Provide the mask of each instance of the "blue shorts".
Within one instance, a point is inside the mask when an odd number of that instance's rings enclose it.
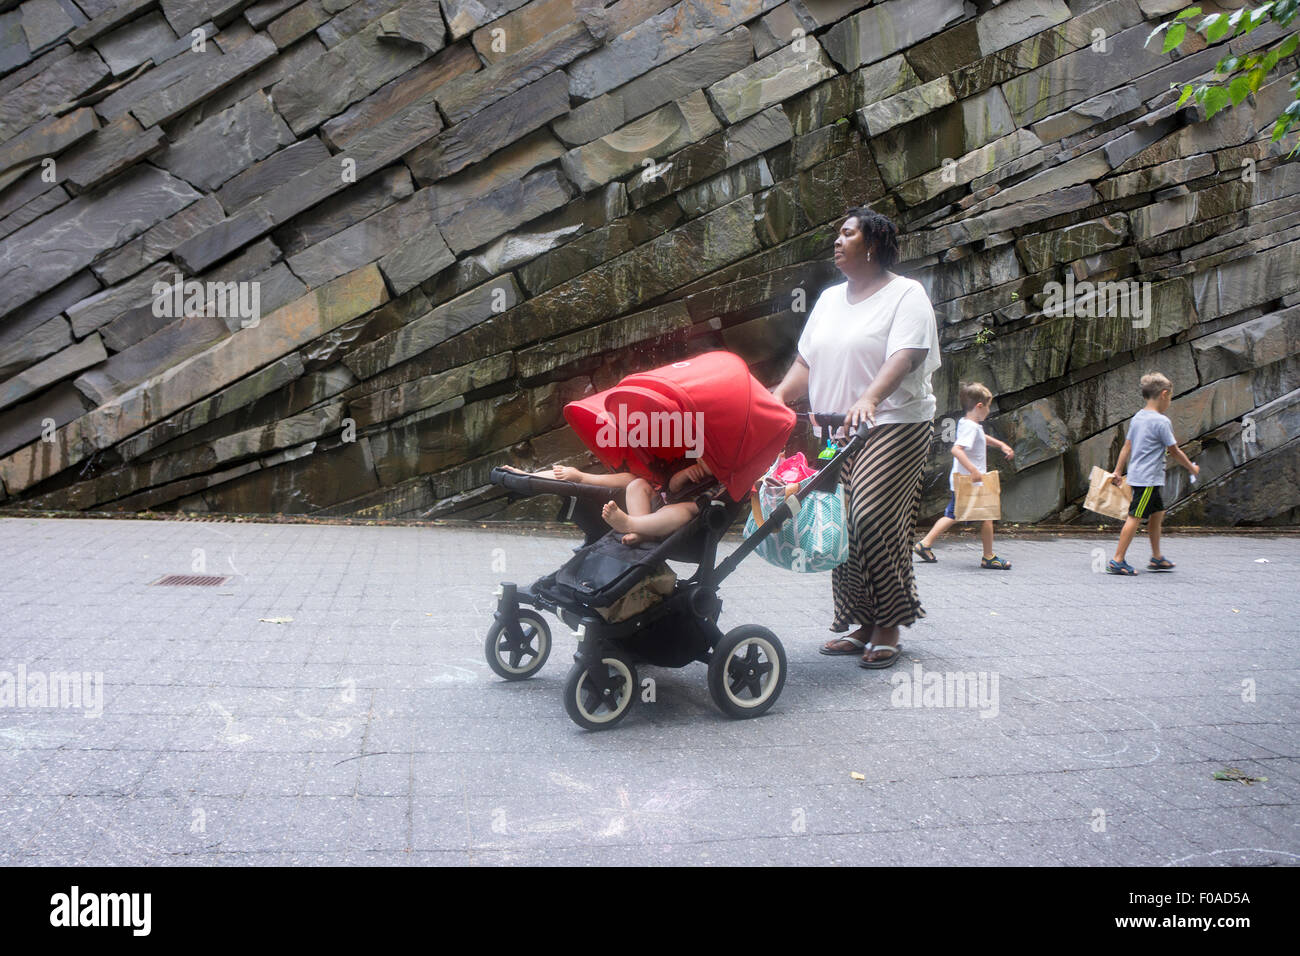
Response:
[[[944,512],[944,517],[955,520],[955,491],[950,495],[950,500]]]

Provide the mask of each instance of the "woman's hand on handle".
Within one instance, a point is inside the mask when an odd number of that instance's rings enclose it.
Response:
[[[846,412],[846,424],[850,431],[856,431],[860,424],[865,421],[874,426],[878,401],[868,395],[864,395]]]

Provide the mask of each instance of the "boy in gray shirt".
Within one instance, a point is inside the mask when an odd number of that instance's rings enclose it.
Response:
[[[1152,556],[1147,569],[1153,571],[1170,571],[1176,566],[1161,555],[1160,536],[1165,509],[1161,494],[1165,478],[1165,456],[1167,451],[1194,476],[1199,475],[1199,467],[1190,461],[1177,445],[1170,420],[1165,414],[1171,404],[1172,382],[1161,373],[1150,373],[1142,377],[1140,385],[1146,404],[1133,418],[1111,482],[1119,487],[1124,478],[1125,466],[1129,464],[1129,481],[1133,494],[1128,517],[1123,527],[1114,557],[1108,564],[1107,571],[1113,574],[1134,575],[1137,571],[1125,561],[1125,555],[1143,519],[1147,519]]]

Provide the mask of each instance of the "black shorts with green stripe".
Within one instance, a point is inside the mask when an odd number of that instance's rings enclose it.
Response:
[[[1151,486],[1143,487],[1133,486],[1129,514],[1140,519],[1165,510],[1161,494],[1162,486]]]

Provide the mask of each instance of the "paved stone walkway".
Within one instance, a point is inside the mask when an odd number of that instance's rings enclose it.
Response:
[[[763,864],[1294,864],[1300,860],[1300,625],[1296,614],[1300,537],[1170,535],[1165,549],[1179,570],[1122,580],[1093,571],[1113,540],[1034,536],[998,544],[1015,566],[1009,574],[978,570],[978,544],[966,537],[941,540],[938,564],[917,567],[928,617],[904,635],[905,658],[895,669],[870,672],[816,652],[829,620],[829,575],[793,575],[752,558],[723,586],[723,627],[760,621],[783,637],[791,675],[780,702],[761,720],[731,722],[711,705],[702,666],[655,671],[656,695],[609,733],[583,733],[566,718],[559,697],[575,639],[556,623],[553,657],[536,679],[509,685],[492,676],[481,655],[499,578],[528,582],[560,565],[572,542],[564,537],[439,528],[0,518],[0,683],[68,671],[93,675],[81,708],[0,704],[0,864],[454,863]],[[895,706],[920,667],[922,673],[983,672],[985,707]],[[231,575],[219,587],[151,587],[165,573]],[[1218,782],[1211,774],[1231,767],[1266,783]],[[94,675],[102,672],[102,717],[85,716],[96,707]],[[1130,554],[1146,563],[1144,540]]]

